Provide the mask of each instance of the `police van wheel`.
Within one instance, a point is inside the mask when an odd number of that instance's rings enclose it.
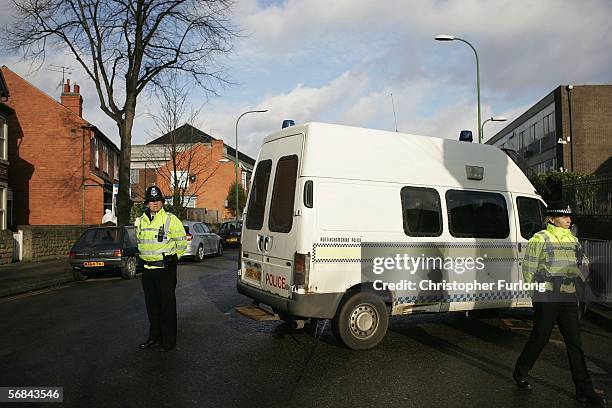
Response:
[[[364,350],[373,348],[381,342],[385,335],[388,325],[389,316],[385,303],[380,297],[373,293],[369,292],[355,292],[342,303],[335,316],[332,320],[332,331],[337,338],[347,347],[354,350]]]
[[[137,261],[135,257],[129,257],[126,262],[126,266],[121,268],[121,274],[124,279],[132,279],[136,276],[137,268]]]
[[[88,276],[85,275],[80,272],[82,271],[75,269],[73,269],[73,276],[75,281],[83,281],[88,279]]]

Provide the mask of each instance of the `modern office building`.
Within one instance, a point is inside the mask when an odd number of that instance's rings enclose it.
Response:
[[[556,171],[570,171],[591,174],[612,174],[612,85],[563,85],[555,89],[500,131],[485,143],[517,151],[537,173]]]

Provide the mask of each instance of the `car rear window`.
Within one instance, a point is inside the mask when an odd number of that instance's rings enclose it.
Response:
[[[92,229],[85,232],[85,233],[79,241],[80,244],[91,245],[95,245],[114,244],[119,243],[121,239],[121,235],[119,229],[113,228],[103,228],[99,229]]]

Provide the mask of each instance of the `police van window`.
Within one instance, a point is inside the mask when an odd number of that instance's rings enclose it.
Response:
[[[509,224],[507,208],[505,200],[501,194],[484,192],[452,190],[448,190],[446,194],[446,198],[449,220],[449,228],[451,235],[455,237],[472,238],[507,238],[509,234]]]
[[[544,207],[540,200],[524,197],[517,197],[517,204],[519,219],[521,236],[526,239],[530,239],[535,233],[543,229],[544,225]]]
[[[409,236],[440,236],[442,232],[442,216],[440,198],[438,192],[434,189],[430,188],[410,187],[403,187],[400,192],[401,197],[403,221],[403,226],[405,234]]]
[[[262,228],[263,224],[265,205],[272,163],[271,160],[264,160],[258,164],[255,173],[251,190],[247,209],[246,222],[247,229],[258,230]]]
[[[292,227],[297,171],[298,159],[296,155],[282,157],[278,160],[275,176],[270,209],[269,222],[269,231],[285,233],[290,231]]]

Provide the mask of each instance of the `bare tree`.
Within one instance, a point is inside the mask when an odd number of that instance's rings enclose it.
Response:
[[[197,131],[193,124],[199,114],[201,109],[194,108],[189,99],[191,83],[181,81],[173,71],[161,78],[160,86],[155,89],[160,105],[156,112],[149,114],[155,126],[154,137],[167,135],[165,143],[151,146],[160,146],[153,153],[159,157],[163,157],[168,161],[162,162],[152,157],[151,163],[157,163],[154,167],[159,178],[170,187],[172,198],[172,206],[178,212],[176,215],[182,216],[187,203],[202,191],[207,181],[214,176],[221,163],[213,162],[212,150],[198,142],[196,135]]]
[[[121,152],[119,170],[118,219],[120,225],[129,222],[129,176],[132,130],[139,95],[157,81],[163,72],[175,71],[199,84],[206,93],[214,93],[217,86],[227,83],[223,70],[217,66],[218,59],[231,50],[231,42],[236,34],[228,21],[232,0],[12,0],[17,13],[16,22],[4,30],[8,47],[11,51],[21,51],[26,59],[43,62],[47,51],[68,49],[95,85],[102,111],[117,124],[121,142]]]

